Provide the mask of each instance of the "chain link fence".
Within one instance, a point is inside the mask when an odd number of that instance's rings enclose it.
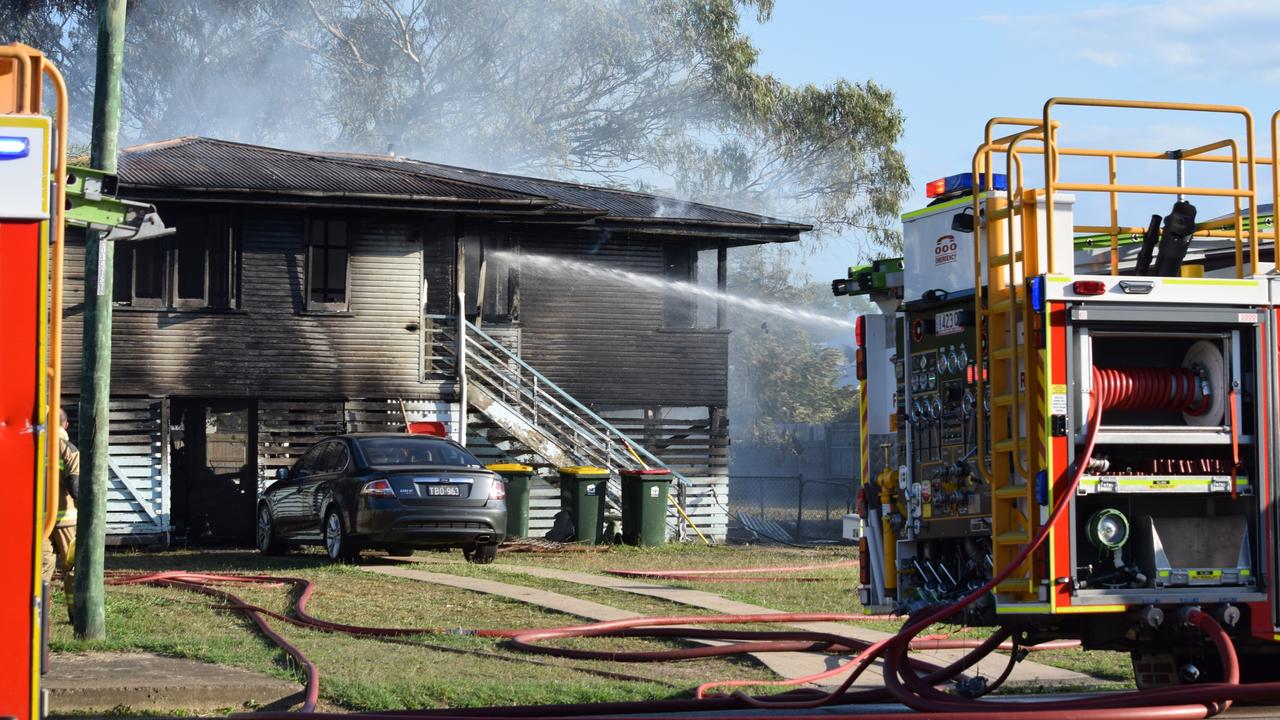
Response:
[[[759,539],[802,544],[840,542],[844,514],[852,512],[855,490],[852,478],[812,478],[801,476],[761,476],[733,475],[730,479],[730,504],[731,519],[737,522],[745,540]]]

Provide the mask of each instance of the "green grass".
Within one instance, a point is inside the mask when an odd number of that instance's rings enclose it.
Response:
[[[390,642],[300,629],[277,621],[272,624],[319,666],[323,701],[333,708],[374,711],[412,708],[635,700],[687,696],[693,686],[714,679],[776,679],[775,675],[750,658],[647,664],[568,660],[516,652],[498,640],[458,634],[419,635]],[[420,628],[531,628],[578,624],[585,620],[514,600],[369,572],[354,566],[329,564],[317,551],[304,551],[273,559],[242,551],[115,553],[108,556],[108,569],[141,572],[175,569],[211,572],[248,572],[304,577],[318,584],[308,610],[317,617],[352,624]],[[52,648],[59,652],[90,650],[146,651],[232,665],[300,682],[302,676],[289,657],[259,636],[252,624],[237,614],[215,608],[211,598],[175,589],[111,586],[107,593],[108,641],[91,643],[74,640],[62,613],[55,613]],[[553,591],[644,615],[699,615],[713,612],[664,599],[525,574],[519,568],[536,566],[595,573],[614,568],[652,570],[733,568],[836,563],[854,557],[850,548],[810,549],[702,546],[689,544],[648,549],[620,548],[599,552],[545,553],[500,552],[497,567],[467,564],[459,553],[416,553],[414,566],[427,570],[489,579]],[[641,578],[639,583],[704,590],[735,600],[784,611],[857,613],[856,568],[842,567],[796,573],[816,582],[732,583]],[[1104,681],[1108,687],[1132,687],[1132,676],[1126,654],[1064,650],[1032,654],[1037,662],[1079,671]],[[632,650],[674,647],[669,641],[628,638],[563,640],[565,646]],[[236,588],[246,600],[280,612],[289,606],[285,588]],[[980,637],[987,630],[939,626],[929,631]],[[881,630],[897,630],[900,621],[866,624]],[[396,562],[369,556],[365,566]]]
[[[502,640],[452,634],[415,636],[391,642],[301,629],[277,621],[272,624],[320,667],[322,699],[341,708],[361,710],[634,700],[683,696],[707,678],[773,679],[777,676],[749,659],[708,659],[666,664],[628,664],[527,655],[507,648]],[[269,560],[247,552],[110,554],[108,569],[144,572],[172,569],[212,572],[252,572],[304,577],[318,583],[309,611],[325,619],[355,624],[420,628],[529,628],[579,624],[582,619],[499,597],[365,572],[355,567],[330,565],[319,553],[301,553]],[[110,586],[106,595],[108,641],[75,641],[62,613],[55,613],[51,648],[56,652],[100,650],[145,651],[241,667],[297,681],[302,677],[287,656],[257,634],[251,623],[236,614],[212,608],[213,599],[183,590],[135,586]],[[286,588],[236,588],[245,601],[282,612],[289,606]],[[632,650],[674,647],[670,642],[630,638],[570,641],[570,645]]]

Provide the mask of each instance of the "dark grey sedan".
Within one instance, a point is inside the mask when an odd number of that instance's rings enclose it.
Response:
[[[492,563],[506,530],[505,486],[496,474],[487,470],[466,449],[451,440],[430,436],[384,433],[333,436],[314,445],[288,470],[277,470],[277,479],[263,492],[257,507],[257,546],[263,554],[278,554],[294,544],[321,543],[332,560],[352,560],[365,548],[383,548],[393,555],[408,555],[418,548],[460,547],[470,562]]]

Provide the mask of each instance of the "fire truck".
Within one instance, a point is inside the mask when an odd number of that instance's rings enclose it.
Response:
[[[927,184],[928,206],[902,216],[903,255],[856,267],[832,285],[836,295],[865,295],[880,309],[857,320],[856,338],[862,419],[862,602],[868,611],[916,614],[953,603],[955,622],[1011,628],[1022,644],[1078,637],[1086,647],[1131,652],[1138,686],[1210,681],[1221,676],[1216,649],[1184,620],[1194,608],[1210,614],[1232,634],[1246,679],[1279,679],[1280,616],[1277,576],[1277,387],[1280,350],[1276,329],[1280,284],[1274,265],[1278,113],[1270,118],[1271,157],[1257,153],[1253,115],[1242,107],[1054,97],[1037,117],[993,117],[964,172]],[[1158,123],[1172,116],[1230,130],[1191,148],[1097,149],[1086,136],[1119,115]],[[991,591],[972,595],[995,578]]]

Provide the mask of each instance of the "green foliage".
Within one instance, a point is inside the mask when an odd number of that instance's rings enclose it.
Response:
[[[767,21],[773,0],[168,0],[130,3],[125,61],[123,136],[129,143],[196,134],[299,148],[387,152],[486,168],[582,179],[589,182],[674,189],[680,196],[811,222],[818,230],[858,234],[873,244],[893,243],[898,203],[908,181],[903,159],[895,146],[904,124],[890,91],[872,82],[793,87],[756,70],[757,50],[739,27],[742,11]],[[78,132],[87,132],[93,72],[94,17],[92,0],[20,0],[12,14],[19,38],[50,51],[70,78]]]
[[[758,440],[773,441],[777,424],[830,422],[851,419],[853,407],[853,388],[839,383],[849,370],[849,361],[842,349],[814,341],[807,328],[800,325],[752,316],[748,311],[736,310],[731,315],[732,336],[730,354],[732,426],[736,431]],[[733,292],[761,298],[785,307],[801,308],[838,317],[850,310],[847,302],[836,304],[827,285],[809,282],[796,274],[786,249],[774,246],[739,250],[732,255]]]

